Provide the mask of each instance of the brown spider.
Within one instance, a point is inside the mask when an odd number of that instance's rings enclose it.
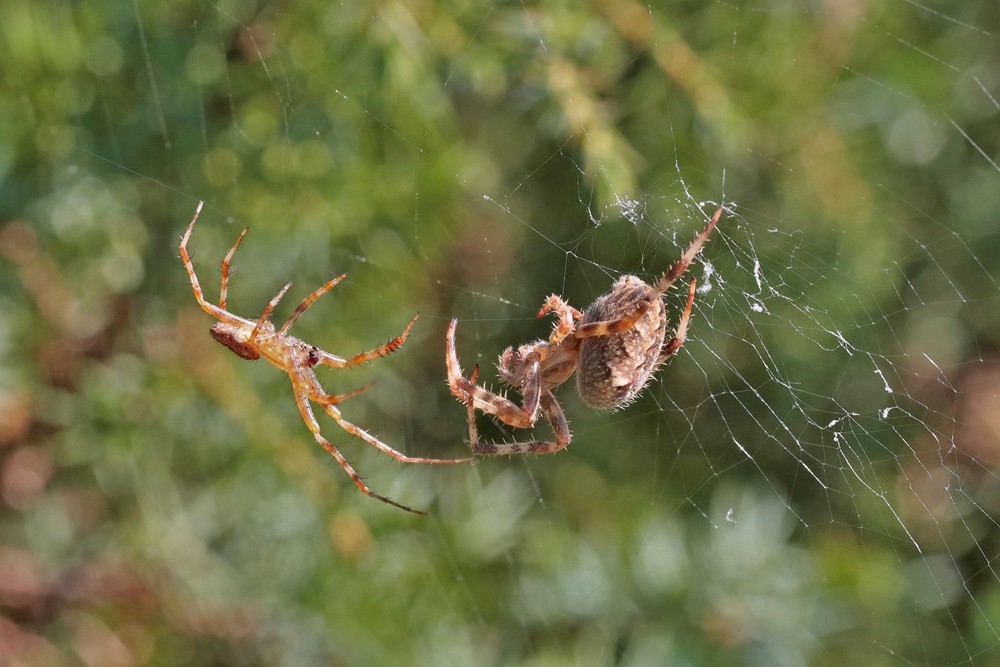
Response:
[[[567,420],[552,391],[577,372],[577,388],[584,401],[596,409],[612,409],[631,403],[649,382],[654,372],[680,349],[685,340],[694,300],[696,281],[691,279],[686,306],[674,336],[665,342],[668,320],[662,296],[685,271],[702,247],[721,216],[723,208],[719,207],[708,224],[674,265],[652,287],[634,275],[621,276],[613,285],[611,291],[597,299],[582,314],[556,295],[548,296],[537,317],[553,312],[560,318],[548,340],[538,340],[515,349],[509,347],[501,354],[497,366],[501,379],[521,393],[523,402],[520,406],[506,397],[476,384],[479,367],[474,368],[471,378],[464,377],[455,348],[456,319],[451,320],[447,334],[446,353],[449,386],[456,397],[467,406],[472,453],[483,455],[501,455],[556,452],[566,447],[571,439]],[[475,422],[476,408],[518,429],[535,426],[540,408],[554,429],[555,441],[532,441],[508,443],[479,443]]]
[[[230,262],[249,228],[244,228],[222,261],[220,299],[218,307],[206,301],[187,250],[187,244],[204,203],[200,201],[193,217],[181,241],[179,250],[190,279],[196,299],[203,310],[220,321],[209,330],[213,338],[244,359],[255,360],[262,357],[289,375],[292,384],[294,397],[303,420],[318,442],[343,467],[362,493],[404,510],[422,515],[427,514],[405,506],[375,492],[365,483],[336,447],[322,436],[310,402],[316,402],[346,431],[360,438],[396,459],[406,463],[463,463],[472,459],[439,459],[410,457],[399,452],[343,418],[337,404],[370,388],[371,384],[354,391],[337,395],[326,394],[312,368],[318,364],[339,368],[345,368],[388,355],[402,346],[419,315],[415,315],[401,334],[382,346],[346,359],[326,352],[286,333],[311,304],[346,277],[345,273],[328,282],[304,299],[278,331],[269,319],[272,311],[291,286],[288,282],[267,305],[257,320],[248,320],[228,312],[226,308]]]

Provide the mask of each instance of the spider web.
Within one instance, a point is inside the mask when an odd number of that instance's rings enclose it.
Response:
[[[993,664],[1000,652],[998,348],[1000,167],[998,161],[997,5],[715,3],[688,8],[606,3],[592,9],[479,3],[434,10],[397,4],[287,8],[206,3],[170,8],[134,3],[128,10],[97,6],[92,17],[51,7],[40,17],[18,4],[6,20],[6,47],[24,71],[9,75],[0,117],[10,136],[0,154],[7,218],[26,220],[3,229],[3,353],[10,361],[0,378],[7,505],[1,564],[26,585],[0,587],[5,635],[37,647],[26,665],[73,653],[96,665],[211,655],[221,664],[845,664]],[[191,245],[205,285],[243,223],[253,227],[237,257],[230,298],[233,311],[249,317],[289,278],[305,293],[344,270],[352,276],[297,323],[295,335],[342,355],[395,336],[417,309],[423,316],[404,350],[361,371],[320,376],[332,393],[378,381],[375,389],[343,405],[346,417],[412,455],[460,456],[465,412],[444,385],[444,329],[457,316],[459,358],[497,390],[496,357],[505,347],[546,337],[551,323],[535,317],[546,295],[557,292],[581,310],[626,273],[652,280],[675,261],[720,204],[726,213],[687,274],[699,282],[688,340],[638,402],[614,412],[590,412],[569,382],[556,392],[573,430],[573,444],[559,456],[484,459],[465,469],[391,465],[325,421],[324,430],[380,493],[433,512],[423,523],[354,493],[336,466],[322,466],[280,372],[248,366],[211,345],[173,248],[198,199],[209,202]],[[478,415],[483,439],[522,439],[526,434]],[[684,306],[682,288],[665,296],[673,324]],[[55,599],[54,622],[36,610]]]

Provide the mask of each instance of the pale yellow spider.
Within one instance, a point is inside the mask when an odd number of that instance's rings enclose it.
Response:
[[[555,313],[559,319],[548,340],[539,340],[514,348],[509,346],[500,356],[497,366],[501,379],[522,394],[522,405],[476,384],[479,368],[475,367],[470,378],[464,377],[455,348],[456,319],[451,320],[446,339],[446,363],[451,391],[467,408],[471,450],[477,455],[505,455],[555,452],[566,448],[571,439],[568,423],[553,391],[576,374],[578,392],[587,404],[596,409],[614,409],[627,404],[636,398],[660,366],[678,352],[685,340],[694,300],[696,281],[691,279],[686,306],[673,336],[666,341],[668,319],[662,296],[687,269],[708,238],[724,209],[719,207],[707,225],[673,266],[652,287],[634,275],[621,276],[613,285],[611,291],[596,299],[582,314],[557,295],[549,295],[538,314]],[[483,411],[516,428],[534,427],[541,411],[550,423],[555,435],[555,441],[530,441],[506,443],[483,443],[479,441],[475,423],[475,409]]]
[[[291,381],[295,400],[303,420],[319,444],[337,461],[363,493],[386,503],[415,514],[425,514],[376,493],[365,483],[336,447],[322,436],[310,402],[315,402],[346,431],[360,438],[401,462],[412,463],[447,464],[469,462],[471,458],[453,459],[420,458],[404,455],[343,418],[337,404],[368,389],[371,385],[340,395],[326,394],[312,368],[318,364],[339,368],[345,368],[388,355],[402,346],[419,315],[415,315],[400,335],[381,346],[346,359],[327,352],[287,334],[291,327],[310,305],[346,277],[345,273],[328,282],[304,299],[277,332],[269,319],[272,311],[291,286],[288,282],[267,305],[258,319],[249,320],[230,313],[226,307],[230,262],[249,228],[244,228],[223,260],[219,306],[206,301],[187,250],[188,241],[204,203],[200,202],[179,246],[180,255],[188,273],[194,294],[201,308],[219,321],[211,327],[210,332],[213,338],[244,359],[255,360],[262,357],[287,374]]]

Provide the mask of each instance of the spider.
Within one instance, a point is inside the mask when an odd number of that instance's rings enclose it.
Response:
[[[595,409],[612,409],[624,406],[636,398],[660,366],[679,351],[685,340],[694,300],[696,280],[690,282],[686,305],[674,335],[666,341],[667,315],[662,296],[687,269],[710,235],[724,210],[720,205],[704,229],[695,239],[677,262],[652,286],[634,275],[624,275],[615,282],[610,291],[597,299],[582,314],[557,295],[549,296],[538,313],[539,319],[551,312],[559,318],[548,340],[538,340],[516,348],[509,347],[501,354],[497,366],[501,379],[522,394],[522,405],[476,384],[479,368],[475,367],[470,378],[464,377],[455,348],[456,319],[451,320],[446,338],[446,361],[451,392],[467,406],[471,450],[477,455],[504,455],[557,452],[569,445],[571,437],[567,420],[552,391],[576,374],[578,391],[585,402]],[[476,408],[516,428],[534,427],[541,410],[554,430],[555,441],[530,441],[507,443],[484,443],[479,441],[475,423]]]
[[[179,251],[190,279],[194,294],[201,308],[218,320],[210,329],[211,336],[243,359],[254,360],[262,357],[289,375],[292,385],[294,398],[304,422],[316,440],[340,465],[364,494],[406,511],[422,515],[426,513],[405,506],[377,493],[365,483],[336,447],[322,436],[310,402],[316,403],[346,431],[402,462],[439,464],[470,462],[472,458],[454,459],[439,459],[410,457],[399,452],[364,430],[343,418],[337,404],[370,388],[371,384],[347,393],[336,395],[327,394],[320,384],[312,368],[318,364],[339,368],[347,368],[390,354],[402,346],[419,315],[415,315],[400,335],[385,344],[347,359],[334,355],[289,335],[288,330],[312,304],[346,277],[345,273],[326,283],[303,300],[278,331],[269,318],[273,310],[292,285],[290,281],[270,300],[257,320],[248,320],[227,311],[227,292],[232,258],[249,228],[244,228],[222,262],[219,306],[206,301],[187,249],[188,242],[203,205],[200,201],[193,217],[181,240]]]

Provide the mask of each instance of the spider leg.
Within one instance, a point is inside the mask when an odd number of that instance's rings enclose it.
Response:
[[[357,395],[370,388],[371,384],[349,393],[338,395],[328,395],[323,389],[311,368],[292,370],[289,374],[297,393],[304,393],[307,399],[318,403],[329,416],[334,419],[341,428],[369,443],[397,460],[406,463],[417,463],[440,464],[470,462],[472,458],[454,459],[444,459],[413,457],[401,453],[359,427],[344,419],[339,409],[334,406],[342,400]]]
[[[264,323],[268,321],[273,310],[290,288],[293,282],[288,282],[269,302],[265,307],[255,325],[249,337],[248,342],[252,346]]]
[[[417,312],[401,334],[384,344],[372,350],[358,354],[348,359],[337,356],[321,350],[316,351],[318,363],[337,368],[349,367],[388,355],[400,348],[407,338],[414,324],[421,315]]]
[[[485,443],[479,442],[474,422],[474,414],[470,411],[470,447],[475,454],[487,456],[502,455],[544,454],[559,452],[570,444],[571,436],[565,415],[551,391],[547,390],[541,396],[541,408],[551,426],[556,437],[555,441],[529,441],[506,443]]]
[[[573,334],[578,339],[601,336],[617,333],[629,330],[633,328],[638,320],[648,311],[652,303],[648,300],[643,300],[634,311],[627,316],[613,320],[607,320],[589,323],[579,326]]]
[[[690,319],[695,296],[696,280],[691,279],[686,306],[678,325],[678,327],[672,339],[666,342],[661,349],[658,359],[657,365],[662,364],[679,351],[686,339],[686,333]]]
[[[327,405],[335,405],[347,399],[358,395],[368,390],[374,385],[374,380],[361,388],[342,394],[332,395],[325,394],[318,397],[313,397],[314,401],[320,404]]]
[[[377,493],[363,481],[356,471],[333,444],[324,438],[321,433],[310,404],[306,389],[300,385],[296,378],[292,376],[295,399],[303,420],[318,442],[338,463],[350,477],[358,488],[366,495],[403,510],[420,515],[426,515],[426,513],[401,504]]]
[[[475,404],[472,399],[471,395],[467,395],[466,405],[467,409],[467,419],[469,431],[469,443],[471,448],[478,441],[478,434],[475,421]],[[475,384],[481,367],[477,363],[474,367],[469,379],[472,384]]]
[[[549,341],[552,345],[556,345],[566,338],[573,330],[576,320],[582,318],[582,313],[571,306],[559,296],[554,294],[547,298],[537,315],[539,319],[551,311],[558,315],[559,319],[550,337]]]
[[[204,202],[199,202],[193,217],[181,239],[179,251],[188,274],[192,289],[200,307],[207,313],[221,321],[234,326],[241,326],[249,323],[249,321],[230,313],[223,308],[210,303],[205,299],[204,294],[188,252],[187,245],[198,217],[203,207]]]
[[[224,309],[227,307],[227,293],[231,262],[237,249],[248,231],[249,227],[245,227],[241,232],[232,246],[222,261],[221,272],[221,276],[220,297],[219,306]]]
[[[406,455],[386,444],[363,429],[344,419],[337,407],[324,401],[319,404],[338,424],[341,428],[372,445],[400,462],[409,463],[440,464],[450,464],[471,462],[472,458],[450,459],[445,459],[414,457]]]
[[[480,410],[495,416],[508,425],[520,428],[529,428],[534,425],[540,401],[541,386],[538,354],[533,354],[527,364],[528,370],[526,374],[528,380],[522,388],[523,405],[519,406],[508,398],[484,388],[465,378],[460,365],[455,347],[455,330],[457,326],[457,319],[453,319],[449,326],[446,345],[446,360],[448,371],[448,380],[452,393],[463,403],[471,403]]]
[[[283,325],[278,334],[283,336],[313,302],[331,289],[348,275],[346,272],[336,278],[326,283],[303,300],[296,308],[288,319]]]
[[[668,290],[672,285],[686,270],[704,244],[720,218],[724,208],[720,205],[704,230],[698,235],[678,261],[660,278],[655,287],[656,292],[662,294]]]

